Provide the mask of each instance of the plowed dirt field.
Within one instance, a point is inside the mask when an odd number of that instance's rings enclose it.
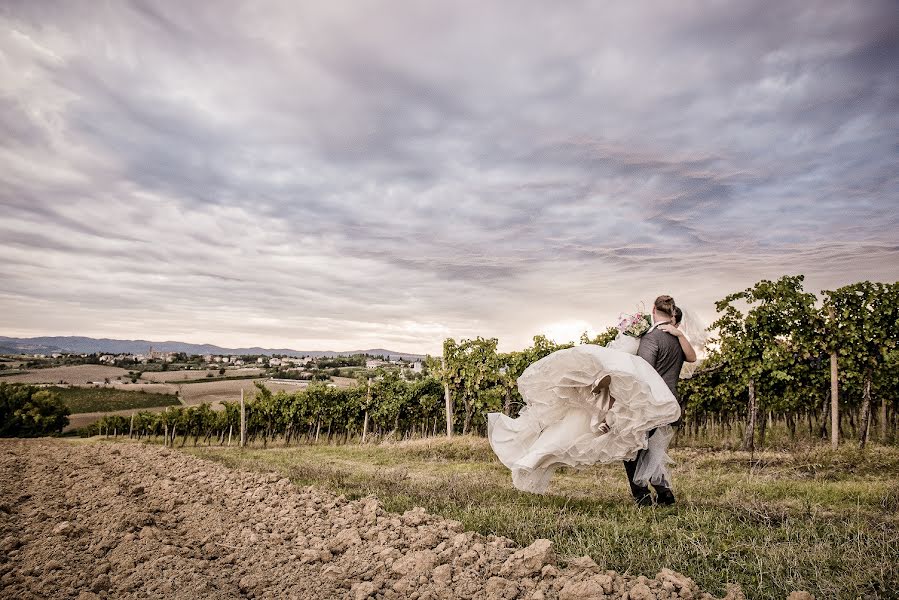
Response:
[[[549,541],[539,540],[527,548],[517,548],[510,539],[465,532],[459,522],[440,519],[417,509],[401,515],[386,513],[375,497],[353,501],[313,488],[301,488],[278,476],[231,469],[172,450],[148,444],[40,439],[32,440],[0,440],[0,595],[4,598],[334,598],[436,599],[463,598],[558,600],[614,598],[647,599],[710,599],[690,579],[667,570],[648,578],[600,570],[589,557],[559,562]],[[731,589],[728,599],[743,598],[738,589]]]

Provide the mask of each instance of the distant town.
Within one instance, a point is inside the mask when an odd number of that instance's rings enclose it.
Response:
[[[380,355],[359,354],[346,356],[288,356],[247,354],[241,355],[209,354],[189,354],[181,352],[158,351],[150,347],[144,352],[135,354],[125,353],[67,353],[63,352],[16,354],[4,354],[0,360],[0,378],[36,369],[81,365],[102,365],[126,369],[135,380],[144,373],[164,371],[206,371],[206,378],[222,378],[257,378],[263,374],[272,379],[308,381],[330,381],[333,377],[358,378],[376,375],[380,372],[395,371],[402,377],[408,379],[420,379],[426,372],[425,362],[417,359],[413,360]]]

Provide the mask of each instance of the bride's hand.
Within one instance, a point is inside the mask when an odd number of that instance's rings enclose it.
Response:
[[[677,337],[682,337],[686,334],[682,331],[672,324],[667,323],[658,326],[658,329]]]

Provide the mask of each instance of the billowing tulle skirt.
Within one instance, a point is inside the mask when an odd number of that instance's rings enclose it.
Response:
[[[489,413],[488,418],[488,438],[497,458],[512,471],[513,486],[523,491],[544,493],[556,468],[563,466],[579,467],[635,459],[639,451],[650,448],[641,458],[634,481],[642,484],[669,481],[666,450],[674,431],[668,425],[678,419],[681,412],[677,400],[654,368],[634,353],[636,349],[628,339],[620,339],[608,347],[586,344],[558,351],[530,365],[518,380],[518,387],[526,405],[515,419],[499,413]],[[608,391],[601,394],[592,393],[596,383],[607,375],[611,376]],[[604,433],[600,427],[604,419],[610,430]],[[646,435],[653,429],[659,429],[649,439]],[[609,395],[616,400],[609,409]]]

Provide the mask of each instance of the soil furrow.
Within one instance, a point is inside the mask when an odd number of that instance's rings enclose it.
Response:
[[[501,598],[559,599],[628,597],[635,599],[711,598],[687,578],[666,569],[654,578],[627,576],[599,569],[588,557],[572,560],[560,567],[549,542],[541,539],[523,550],[505,538],[465,532],[459,522],[437,518],[417,508],[402,515],[386,513],[375,497],[353,501],[313,488],[300,488],[277,475],[239,471],[157,446],[137,443],[90,443],[42,439],[34,440],[0,440],[0,594],[5,598],[370,598],[398,599]],[[735,588],[727,596],[734,600],[743,596]]]

